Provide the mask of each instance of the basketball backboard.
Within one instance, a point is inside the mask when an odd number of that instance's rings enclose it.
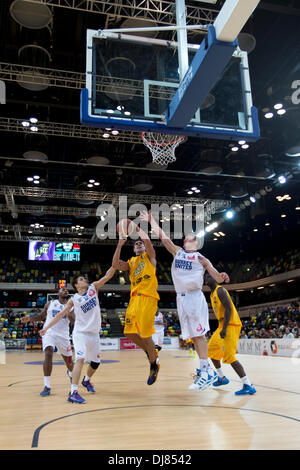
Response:
[[[186,127],[170,127],[167,123],[167,110],[181,83],[179,77],[178,43],[170,41],[119,33],[91,30],[87,30],[86,86],[81,95],[81,122],[86,125],[114,129],[123,129],[200,137],[234,140],[245,139],[249,141],[257,140],[259,136],[259,128],[256,108],[253,106],[247,53],[236,47],[224,70],[201,102],[197,104],[198,108]],[[201,44],[188,44],[189,65],[200,47],[206,48],[206,37]]]

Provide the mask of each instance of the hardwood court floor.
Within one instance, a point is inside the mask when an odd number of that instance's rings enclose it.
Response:
[[[207,450],[252,449],[300,449],[300,366],[288,358],[238,355],[257,390],[256,395],[241,397],[234,396],[234,391],[241,388],[239,380],[229,365],[222,367],[230,381],[229,385],[216,389],[212,387],[202,392],[187,390],[192,381],[190,376],[199,362],[195,359],[190,358],[186,350],[165,350],[160,353],[161,369],[157,383],[149,387],[146,383],[148,367],[145,355],[142,351],[106,351],[101,354],[104,362],[95,374],[92,381],[98,393],[89,395],[80,384],[79,391],[88,401],[84,405],[72,404],[66,401],[70,386],[64,365],[58,364],[53,367],[51,385],[52,395],[43,398],[38,395],[43,388],[42,365],[34,363],[43,361],[43,355],[41,351],[11,352],[6,354],[6,365],[0,365],[0,449],[101,449],[136,450],[153,449],[174,450],[203,449]],[[54,354],[54,362],[60,362],[60,355]]]

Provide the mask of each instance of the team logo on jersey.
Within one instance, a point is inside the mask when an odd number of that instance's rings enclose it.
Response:
[[[201,324],[199,322],[199,324],[196,330],[198,332],[203,332],[204,330]]]
[[[195,255],[191,256],[186,257],[189,259],[187,260],[195,260]]]
[[[97,293],[92,289],[90,289],[89,294],[90,298],[91,297]]]

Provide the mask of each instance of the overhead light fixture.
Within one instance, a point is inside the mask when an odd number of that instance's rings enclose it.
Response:
[[[268,112],[265,114],[265,118],[268,119],[269,119],[273,118],[274,114],[272,112]]]
[[[253,229],[253,232],[258,232],[258,229],[254,228],[256,229]]]
[[[232,153],[233,152],[237,152],[239,149],[239,147],[235,146],[231,148]]]
[[[23,127],[29,127],[30,123],[27,121],[22,121],[21,123]]]
[[[89,182],[90,183],[94,183],[96,181],[94,179],[90,179]]]
[[[234,212],[230,210],[226,212],[225,217],[228,219],[232,219],[234,216]]]
[[[119,133],[119,131],[117,130],[113,130],[112,133],[114,135],[118,135]]]
[[[32,117],[28,120],[33,124],[36,124],[38,121],[38,119],[34,117]]]
[[[33,178],[31,177],[27,177],[27,181],[32,182],[33,180]]]
[[[110,134],[106,133],[104,133],[103,136],[105,138],[109,138],[110,136]]]
[[[254,203],[256,202],[256,198],[253,196],[251,196],[250,199],[251,202]]]
[[[281,214],[281,218],[285,218],[286,216],[286,214]]]
[[[36,184],[40,184],[40,181],[38,180],[34,180],[33,183]]]
[[[274,105],[274,109],[279,110],[282,108],[283,108],[283,104],[282,103],[278,103]]]
[[[131,112],[127,111],[125,111],[124,114],[127,115],[131,115]]]
[[[34,174],[33,179],[38,180],[40,179],[40,176],[36,175],[35,176]]]
[[[258,289],[264,289],[264,287],[262,286],[260,287],[256,288]]]
[[[38,131],[38,127],[36,126],[30,126],[30,130],[33,132],[37,132]]]
[[[95,181],[94,184],[94,186],[99,186],[101,184],[99,182]]]
[[[187,194],[192,195],[193,193],[193,191],[188,191]]]
[[[195,187],[192,187],[191,190],[193,191],[195,191],[199,188]]]
[[[271,223],[267,222],[266,221],[265,226],[270,226],[270,224]]]
[[[93,184],[90,183],[86,185],[88,186],[86,187],[93,188]]]
[[[216,228],[218,227],[218,223],[216,222],[213,223],[209,225],[205,228],[206,232],[210,232]]]
[[[286,112],[286,110],[284,109],[279,109],[277,112],[278,115],[284,115]]]
[[[300,210],[300,206],[298,206],[294,209],[296,210]]]
[[[220,236],[221,235],[217,232],[214,232],[214,235],[219,238]]]
[[[226,235],[222,232],[219,232],[220,235],[224,237]]]
[[[239,143],[239,145],[243,145],[247,143],[246,142],[245,140],[241,140],[237,143]]]
[[[278,182],[281,184],[287,183],[286,182],[286,177],[284,175],[280,175],[278,178]]]
[[[248,149],[249,148],[249,144],[244,144],[243,146],[242,144],[242,149]]]

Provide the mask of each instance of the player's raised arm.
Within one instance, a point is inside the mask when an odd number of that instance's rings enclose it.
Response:
[[[182,249],[181,248],[173,243],[172,241],[159,226],[153,217],[150,210],[149,212],[143,211],[140,216],[140,219],[149,222],[153,231],[157,234],[165,247],[173,256],[175,256],[178,250]]]
[[[29,317],[23,317],[21,320],[22,323],[34,322],[41,321],[45,320],[47,315],[47,310],[50,304],[50,301],[45,304],[45,305],[42,312]]]
[[[61,311],[61,312],[56,315],[50,323],[39,332],[41,336],[44,336],[47,330],[52,327],[60,321],[64,316],[69,314],[70,311],[74,305],[72,299],[69,299],[69,300],[66,305]]]
[[[224,272],[220,273],[216,270],[210,261],[206,258],[202,256],[199,256],[199,261],[202,265],[215,280],[216,282],[220,283],[224,282],[229,283],[230,279],[228,275]]]
[[[120,260],[120,255],[122,246],[126,243],[126,239],[124,239],[120,238],[114,254],[112,262],[112,266],[113,268],[118,270],[127,271],[129,270],[129,266],[127,262]]]
[[[111,267],[109,269],[103,277],[97,281],[96,281],[92,283],[96,289],[99,289],[101,287],[113,277],[115,273],[115,268]]]

